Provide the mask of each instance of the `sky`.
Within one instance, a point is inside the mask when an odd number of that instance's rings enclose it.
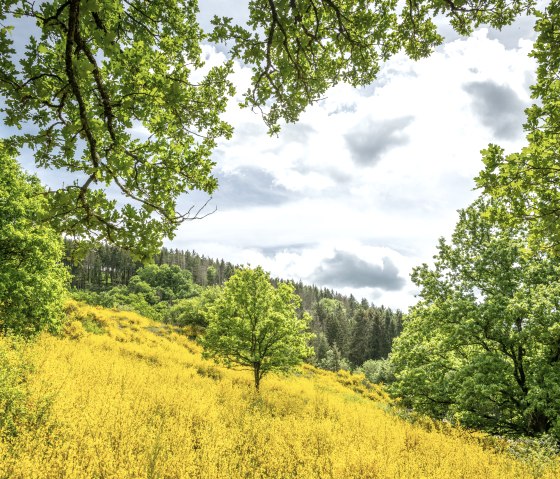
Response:
[[[215,173],[221,186],[210,200],[206,211],[217,210],[205,218],[182,224],[173,240],[164,242],[167,247],[186,249],[237,264],[260,265],[273,276],[325,287],[380,305],[405,310],[416,302],[417,287],[409,279],[413,267],[432,260],[439,237],[449,237],[458,219],[457,210],[468,206],[477,195],[473,179],[482,168],[480,150],[496,142],[509,152],[518,151],[525,143],[523,132],[524,110],[530,103],[530,87],[535,77],[535,61],[528,57],[534,38],[533,19],[523,18],[501,32],[482,27],[468,38],[459,37],[442,21],[439,29],[447,41],[428,58],[414,62],[404,56],[396,56],[383,66],[374,84],[358,89],[341,84],[328,91],[324,100],[306,110],[297,123],[284,126],[278,137],[270,137],[260,115],[238,107],[240,95],[232,100],[224,117],[236,128],[232,140],[221,142],[214,153]],[[243,21],[246,13],[243,1],[203,0],[200,21],[204,27],[215,12]],[[240,94],[248,88],[251,71],[236,63],[234,81]],[[202,51],[209,65],[224,62],[225,54],[206,44]],[[186,211],[193,203],[200,206],[208,199],[203,194],[193,193],[184,198],[180,207]],[[53,182],[53,172],[42,173],[45,183]]]
[[[261,265],[275,276],[329,288],[393,308],[405,310],[416,301],[417,288],[409,279],[413,267],[432,260],[439,236],[450,237],[458,218],[457,210],[468,206],[477,195],[473,179],[482,168],[480,150],[495,142],[513,153],[524,145],[524,110],[530,103],[530,87],[535,77],[535,62],[528,57],[534,38],[533,19],[523,18],[501,32],[481,27],[469,38],[458,37],[442,20],[440,30],[447,42],[428,58],[417,62],[398,55],[383,66],[376,82],[359,90],[342,84],[328,91],[325,100],[307,109],[297,124],[286,125],[277,137],[269,137],[260,116],[231,104],[226,117],[235,127],[233,140],[220,144],[214,155],[220,187],[208,205],[218,211],[202,220],[185,223],[169,245],[242,264]],[[233,6],[233,2],[217,0],[202,2],[201,21],[204,25],[215,11],[243,20],[244,10]],[[237,64],[235,80],[239,92],[246,90],[251,72]],[[223,55],[208,45],[204,50],[209,62],[223,62]]]

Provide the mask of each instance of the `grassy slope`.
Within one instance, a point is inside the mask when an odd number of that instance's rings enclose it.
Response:
[[[385,412],[382,391],[370,391],[369,396],[355,392],[341,383],[359,388],[359,381],[347,375],[337,375],[308,368],[289,378],[271,376],[264,379],[260,396],[253,393],[249,373],[223,369],[201,359],[199,346],[180,335],[133,313],[119,313],[73,304],[70,313],[90,330],[103,329],[105,334],[84,333],[80,322],[71,323],[67,333],[74,338],[61,339],[46,335],[29,348],[37,368],[30,377],[28,407],[32,408],[48,397],[52,404],[50,414],[32,427],[21,427],[18,436],[0,441],[0,477],[5,478],[300,478],[491,478],[560,477],[560,468],[544,469],[533,462],[521,462],[484,446],[480,436],[449,428],[442,432],[413,425]]]

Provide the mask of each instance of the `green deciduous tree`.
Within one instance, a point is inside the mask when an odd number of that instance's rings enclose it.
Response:
[[[28,336],[36,333],[45,328],[56,330],[62,318],[62,302],[68,278],[67,270],[61,264],[63,246],[60,235],[40,220],[48,206],[43,189],[37,178],[25,175],[6,146],[0,141],[0,332],[11,332]]]
[[[421,301],[413,308],[405,321],[403,333],[396,341],[392,355],[397,380],[393,387],[393,393],[401,397],[405,404],[438,417],[457,420],[469,426],[481,427],[493,432],[535,434],[548,432],[560,439],[560,413],[557,406],[560,401],[560,262],[556,257],[540,253],[533,253],[527,248],[526,233],[523,229],[500,226],[487,214],[490,205],[479,199],[474,205],[460,213],[460,219],[450,243],[440,240],[434,268],[424,265],[414,270],[413,279],[420,288]]]
[[[198,1],[194,0],[5,0],[0,3],[0,94],[5,98],[1,110],[7,124],[24,130],[10,139],[14,145],[32,147],[37,166],[73,173],[73,178],[67,186],[49,191],[48,219],[61,232],[98,241],[108,241],[132,250],[140,257],[149,258],[160,248],[163,237],[172,237],[179,223],[198,215],[196,211],[181,211],[176,205],[181,194],[194,188],[210,193],[218,186],[212,174],[211,153],[218,139],[231,136],[232,127],[220,119],[234,90],[228,78],[232,70],[232,60],[209,69],[201,59],[201,42],[208,40],[229,44],[231,57],[253,68],[253,84],[245,97],[245,105],[261,110],[271,131],[277,131],[279,120],[295,121],[306,106],[320,99],[328,88],[342,81],[355,85],[367,85],[375,78],[381,62],[402,49],[414,60],[427,55],[444,40],[437,34],[433,16],[446,15],[456,30],[465,35],[482,22],[500,28],[531,7],[533,0],[459,0],[429,0],[398,3],[394,0],[250,0],[248,25],[235,25],[232,19],[215,17],[213,32],[203,33],[197,22]],[[37,35],[28,23],[19,33],[28,36],[26,52],[15,52],[10,32],[17,18],[36,24]],[[121,202],[107,192],[110,187],[126,200]]]
[[[172,306],[167,311],[166,321],[179,326],[185,326],[187,325],[205,327],[208,325],[206,315],[207,311],[211,306],[220,296],[222,292],[222,288],[218,286],[210,286],[203,289],[200,294],[191,298],[179,300]]]
[[[164,264],[160,266],[151,264],[137,270],[136,275],[131,278],[128,288],[133,292],[145,293],[147,288],[154,294],[158,301],[164,301],[171,302],[177,299],[187,298],[196,294],[190,271],[182,269],[175,265],[171,266]]]
[[[253,269],[246,268],[238,271],[225,283],[223,293],[206,314],[208,325],[203,342],[206,357],[212,357],[226,365],[252,369],[254,377],[254,383],[257,390],[264,375],[272,371],[288,371],[313,353],[308,344],[311,335],[307,332],[309,317],[305,312],[301,319],[297,314],[300,300],[291,284],[280,283],[276,289],[271,283],[269,275],[260,268]]]
[[[380,383],[389,384],[394,381],[395,377],[394,376],[393,363],[386,359],[379,359],[377,360],[369,359],[362,364],[358,370],[363,373],[368,380],[376,384]]]

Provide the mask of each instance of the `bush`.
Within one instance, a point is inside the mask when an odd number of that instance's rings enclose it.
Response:
[[[208,324],[206,317],[208,309],[219,297],[222,291],[221,287],[215,286],[205,288],[200,295],[191,298],[178,300],[166,313],[165,321],[178,326],[193,326],[206,327]]]
[[[326,357],[318,361],[318,367],[327,370],[335,372],[342,370],[349,371],[351,368],[350,364],[346,358],[342,357],[342,354],[335,343],[326,353]]]
[[[159,321],[163,320],[164,314],[168,307],[167,303],[158,303],[154,305],[148,303],[143,295],[138,293],[130,293],[126,287],[119,286],[103,292],[81,291],[72,291],[72,298],[78,301],[94,306],[101,306],[106,308],[110,308],[122,311],[133,311],[141,315],[154,320]]]
[[[196,294],[195,287],[192,281],[192,276],[189,270],[183,270],[176,265],[170,266],[166,264],[160,265],[151,264],[137,270],[136,275],[131,278],[128,288],[132,292],[137,292],[146,295],[146,300],[152,304],[160,301],[171,302],[178,299],[187,298]]]
[[[30,352],[29,344],[24,339],[14,336],[0,336],[0,440],[9,442],[24,430],[33,431],[48,419],[52,400],[52,395],[43,396],[39,401],[32,401],[29,386],[30,375],[34,372],[33,358]]]
[[[392,383],[395,379],[394,370],[392,365],[389,360],[366,360],[359,369],[370,382],[377,384],[383,383],[388,384]]]
[[[66,322],[64,328],[64,335],[72,339],[79,339],[83,337],[88,333],[97,334],[104,334],[106,331],[106,321],[94,311],[88,311],[81,308],[78,305],[75,301],[68,301],[65,305],[64,309],[66,314]]]
[[[65,324],[64,331],[64,335],[71,339],[78,340],[85,336],[87,332],[81,322],[77,320],[72,320]]]

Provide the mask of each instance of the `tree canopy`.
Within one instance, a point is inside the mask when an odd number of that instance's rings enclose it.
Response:
[[[171,238],[180,222],[205,214],[198,210],[179,211],[179,196],[193,188],[210,193],[218,186],[212,172],[211,153],[218,139],[229,137],[233,129],[220,118],[234,90],[228,76],[232,73],[232,60],[238,60],[254,69],[252,86],[245,96],[245,105],[260,110],[272,133],[278,130],[280,120],[295,121],[306,106],[320,99],[330,87],[340,82],[361,86],[373,82],[382,62],[401,50],[415,59],[428,55],[442,40],[432,19],[437,15],[447,16],[452,26],[463,35],[483,23],[499,28],[533,7],[533,0],[456,1],[438,0],[408,2],[398,5],[395,0],[250,0],[248,25],[236,25],[231,18],[214,17],[212,32],[204,32],[197,23],[197,0],[52,0],[48,1],[8,0],[0,3],[0,93],[4,98],[3,112],[6,124],[22,130],[9,139],[16,147],[32,147],[38,167],[56,169],[71,175],[70,184],[49,191],[48,219],[58,230],[69,235],[118,244],[146,259],[158,250],[164,237]],[[207,41],[225,44],[232,59],[219,66],[207,68],[201,57],[201,43]],[[10,31],[21,20],[28,22],[22,32],[28,36],[25,53],[15,52]],[[36,23],[36,34],[28,23]]]
[[[8,0],[0,5],[0,19],[4,25],[16,16],[37,22],[39,38],[30,35],[25,53],[18,63],[11,43],[9,25],[0,29],[0,91],[5,99],[5,124],[25,130],[9,139],[18,147],[27,146],[34,150],[36,165],[74,173],[75,180],[65,187],[50,191],[50,220],[59,230],[71,235],[109,241],[145,254],[159,247],[162,236],[172,236],[177,225],[188,216],[175,211],[179,194],[194,188],[212,193],[217,183],[210,173],[213,164],[210,157],[217,138],[230,136],[231,127],[219,119],[233,88],[227,79],[232,64],[211,68],[203,75],[193,78],[193,72],[203,67],[200,44],[205,37],[196,20],[197,2],[165,1],[91,1],[79,0],[36,2]],[[107,190],[111,186],[130,201],[121,207]]]
[[[0,140],[0,333],[10,332],[26,336],[33,335],[46,327],[52,331],[57,329],[62,318],[62,302],[65,292],[68,274],[60,262],[63,254],[63,245],[60,236],[49,226],[40,221],[47,205],[43,189],[37,178],[24,174],[14,158],[14,154]]]
[[[440,418],[456,420],[470,427],[479,427],[498,433],[537,434],[547,432],[560,439],[560,417],[558,411],[560,384],[560,262],[557,257],[531,251],[527,248],[526,231],[498,224],[486,213],[492,204],[479,199],[475,204],[460,213],[460,219],[450,243],[441,239],[433,268],[424,265],[414,270],[413,279],[420,289],[420,301],[405,319],[403,333],[396,341],[392,357],[397,380],[392,389],[406,404]]]
[[[307,345],[311,335],[307,331],[310,318],[306,312],[300,319],[297,313],[301,300],[294,292],[292,284],[282,283],[276,288],[271,284],[269,275],[259,267],[253,270],[248,268],[239,270],[226,282],[222,293],[206,313],[208,324],[203,341],[206,356],[215,358],[226,365],[252,369],[254,376],[254,383],[257,390],[264,375],[272,371],[287,371],[299,364],[313,352]]]
[[[437,15],[446,15],[455,31],[466,36],[483,23],[498,28],[511,23],[521,13],[530,11],[535,2],[531,0],[497,1],[462,0],[457,2],[446,0],[410,1],[399,4],[393,0],[251,0],[249,4],[249,21],[247,26],[234,25],[231,18],[214,17],[215,28],[210,38],[223,43],[233,39],[232,56],[253,67],[253,84],[245,96],[245,105],[260,109],[269,103],[273,104],[264,112],[264,120],[272,131],[278,131],[278,121],[282,118],[288,121],[296,121],[300,113],[311,103],[320,99],[331,86],[344,82],[356,86],[369,84],[375,79],[381,63],[402,50],[414,60],[428,56],[444,39],[437,31],[434,19]]]
[[[177,299],[183,299],[195,295],[194,287],[191,273],[187,270],[179,268],[177,265],[170,266],[165,264],[159,266],[154,264],[150,264],[138,270],[135,276],[131,280],[129,284],[129,289],[133,290],[142,286],[146,285],[160,301],[164,301],[171,302]]]
[[[537,82],[531,87],[534,104],[526,110],[527,145],[518,152],[507,154],[499,145],[491,144],[483,153],[484,169],[475,181],[483,194],[472,206],[460,213],[460,219],[450,243],[440,240],[434,268],[424,265],[413,272],[413,279],[421,289],[421,300],[408,315],[391,359],[398,375],[392,391],[407,404],[441,418],[457,419],[465,424],[501,433],[551,434],[558,440],[560,436],[560,422],[556,405],[560,400],[559,310],[560,236],[558,213],[560,206],[560,164],[558,136],[559,128],[560,57],[558,53],[560,2],[553,0],[537,16],[536,30],[539,34],[531,54],[537,61]]]

